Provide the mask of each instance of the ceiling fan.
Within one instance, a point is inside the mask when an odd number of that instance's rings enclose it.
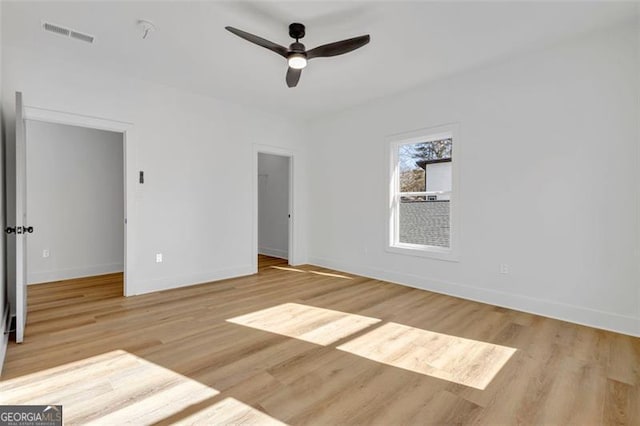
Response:
[[[323,45],[307,51],[302,43],[298,41],[305,36],[305,25],[298,23],[293,23],[289,25],[289,35],[296,40],[287,48],[260,37],[238,29],[229,26],[225,27],[230,32],[246,40],[270,50],[287,59],[288,64],[288,68],[286,76],[286,82],[289,88],[297,86],[303,68],[305,68],[308,60],[321,57],[330,57],[344,54],[350,52],[363,46],[370,42],[370,35],[365,35],[336,42]]]

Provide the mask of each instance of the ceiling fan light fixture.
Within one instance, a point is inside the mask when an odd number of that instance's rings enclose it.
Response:
[[[305,55],[300,53],[293,53],[288,56],[288,64],[290,68],[297,69],[301,69],[305,68],[307,64],[307,60]]]

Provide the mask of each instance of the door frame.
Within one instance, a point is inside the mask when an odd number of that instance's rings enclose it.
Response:
[[[294,183],[295,169],[295,153],[287,149],[267,145],[253,144],[252,176],[253,196],[252,222],[253,226],[252,238],[253,236],[252,269],[255,274],[258,270],[258,228],[259,224],[258,207],[259,188],[258,175],[258,154],[268,154],[281,156],[289,159],[289,172],[288,180],[289,186],[288,209],[290,217],[288,223],[288,264],[295,265],[295,258],[296,247],[294,235],[296,216],[294,197],[295,181]]]
[[[124,210],[123,214],[124,224],[124,253],[123,296],[129,296],[135,293],[129,282],[129,268],[133,263],[133,241],[128,231],[131,227],[133,218],[135,218],[134,211],[135,204],[134,202],[135,184],[133,180],[128,178],[136,175],[135,169],[135,128],[133,123],[91,116],[65,111],[60,111],[26,105],[24,105],[24,120],[28,120],[59,124],[69,125],[87,128],[121,133],[123,137],[123,172]]]

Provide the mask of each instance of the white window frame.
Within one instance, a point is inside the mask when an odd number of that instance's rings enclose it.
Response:
[[[459,238],[460,234],[459,213],[459,166],[461,147],[458,127],[458,123],[452,123],[389,136],[386,138],[389,149],[389,185],[388,200],[388,235],[386,250],[393,253],[424,257],[455,262],[459,261]],[[399,187],[400,180],[399,169],[399,146],[407,144],[413,144],[445,139],[452,138],[452,186],[450,204],[450,244],[448,248],[435,246],[405,243],[399,242],[399,202],[400,198]],[[417,195],[426,195],[422,192]]]

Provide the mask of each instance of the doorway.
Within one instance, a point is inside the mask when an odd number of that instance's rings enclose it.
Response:
[[[114,296],[114,290],[123,295],[122,274],[124,267],[124,139],[122,132],[117,132],[35,120],[25,120],[27,180],[26,184],[27,221],[36,231],[29,236],[27,246],[27,285],[65,281],[67,287],[78,291],[83,290],[84,299],[90,299],[99,294]],[[98,276],[105,277],[109,274],[113,276],[109,281],[109,292],[105,293],[104,280],[91,279]],[[119,283],[119,288],[112,288]]]
[[[123,270],[120,286],[126,296],[136,293],[129,281],[128,268],[131,264],[131,249],[132,241],[128,236],[128,230],[132,225],[131,215],[135,220],[134,182],[126,177],[135,174],[133,168],[136,163],[135,146],[135,128],[133,123],[119,121],[70,112],[66,112],[39,107],[24,105],[22,92],[16,92],[15,125],[13,137],[8,137],[6,157],[6,196],[7,226],[5,231],[8,235],[7,242],[7,290],[12,321],[15,321],[15,339],[17,343],[23,342],[27,316],[27,236],[36,230],[27,223],[26,198],[26,124],[28,120],[50,123],[64,124],[84,128],[105,130],[119,133],[122,137],[123,151],[122,157],[124,165],[123,174],[124,209],[123,216]],[[75,227],[68,232],[83,232]]]
[[[290,265],[292,262],[292,187],[292,156],[279,153],[257,151],[257,250],[256,257],[263,261],[268,258],[285,259]]]

